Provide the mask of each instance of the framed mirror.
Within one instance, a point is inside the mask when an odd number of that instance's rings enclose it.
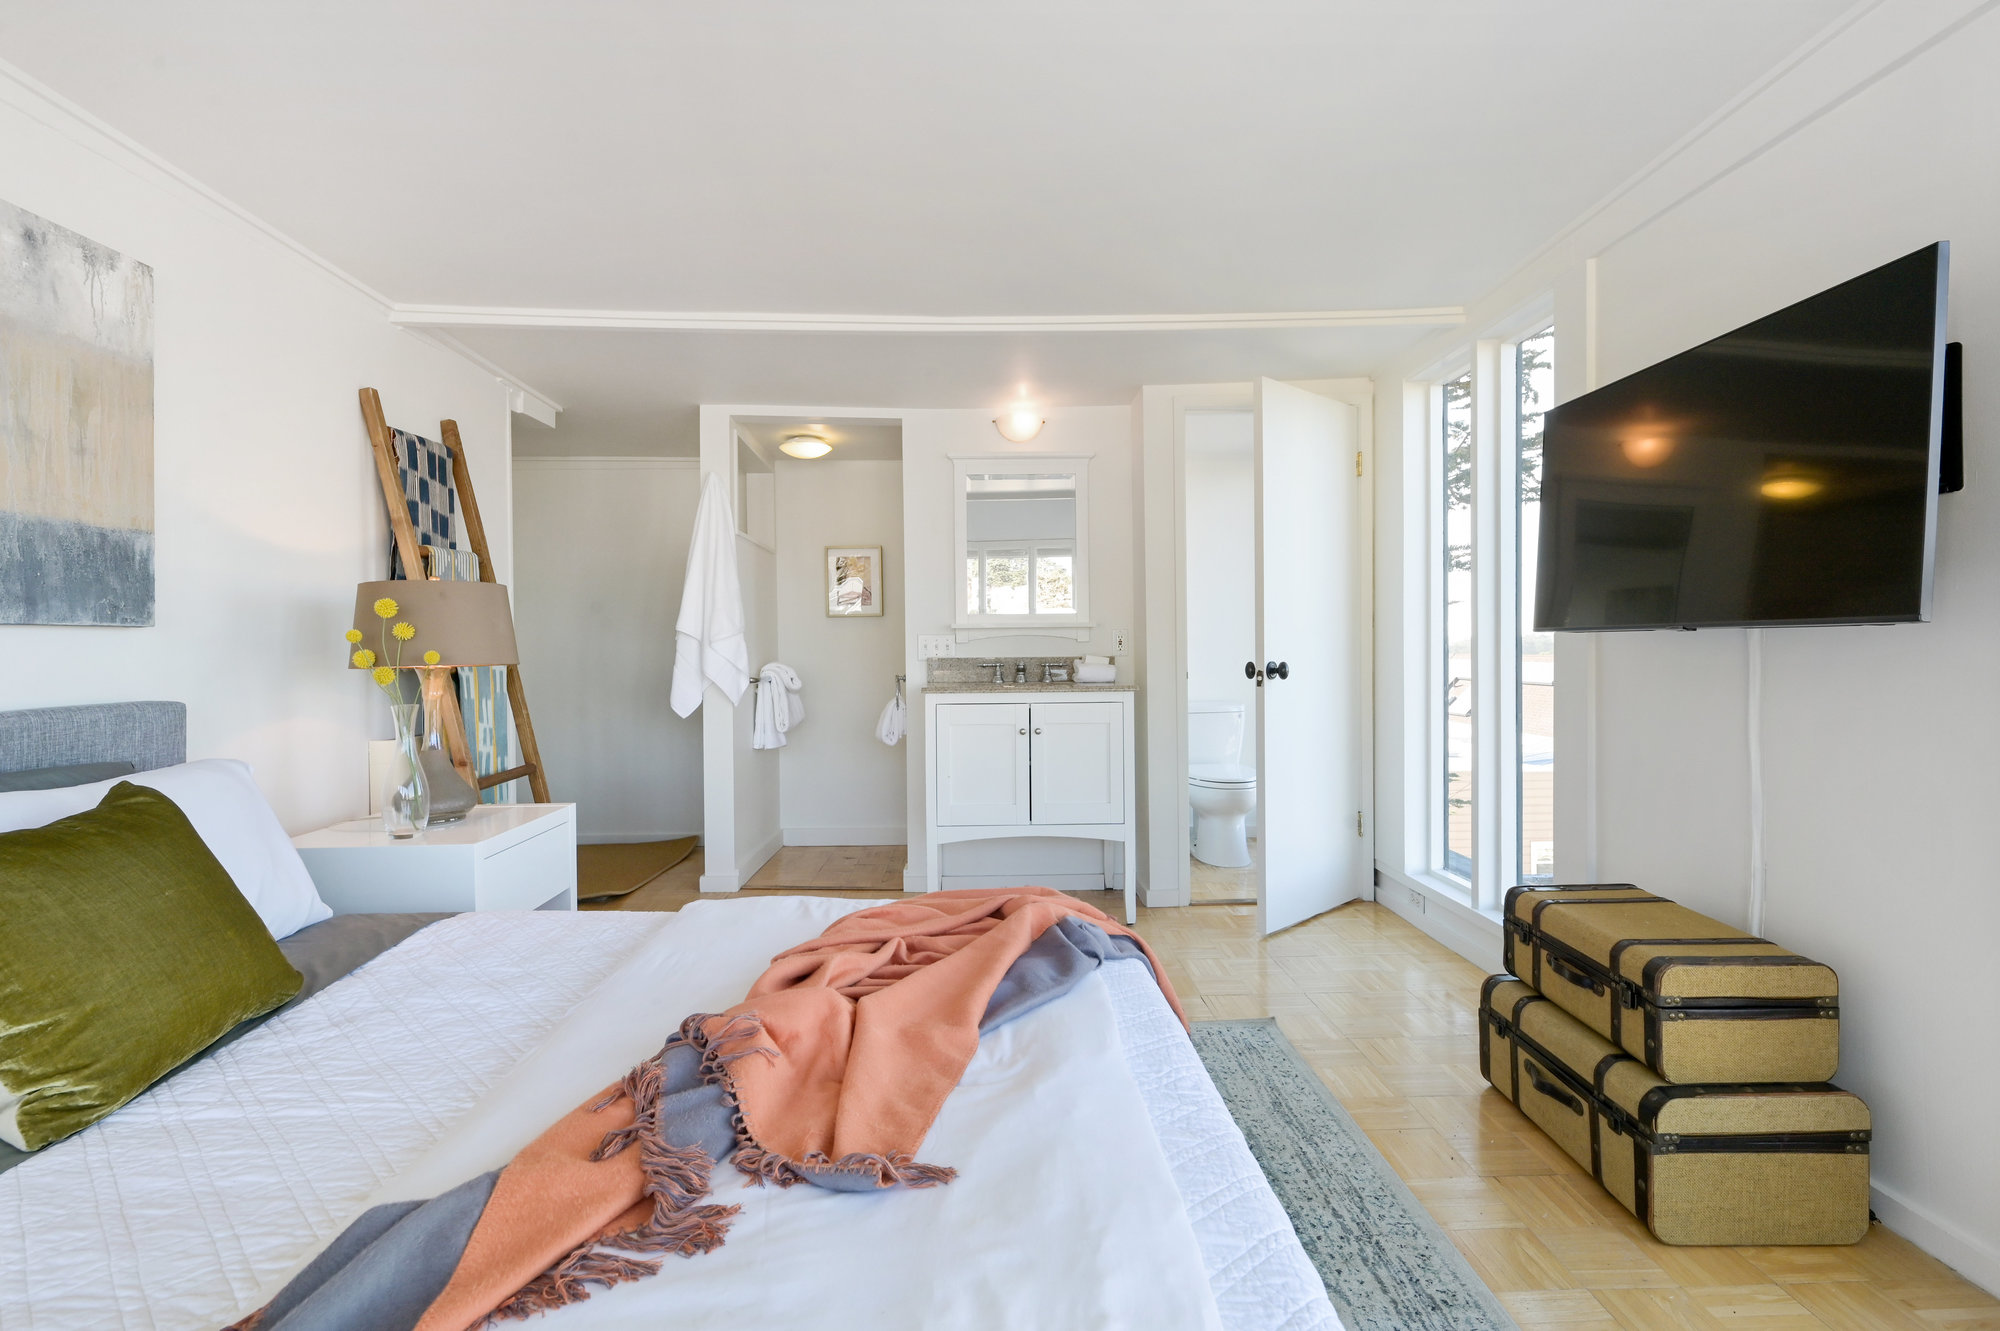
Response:
[[[1087,552],[1087,455],[1015,455],[953,459],[958,595],[954,626],[1060,632],[1089,628]]]

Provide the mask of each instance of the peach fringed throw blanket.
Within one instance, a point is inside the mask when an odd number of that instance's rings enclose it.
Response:
[[[780,954],[742,1002],[722,1014],[691,1016],[660,1054],[547,1130],[500,1172],[449,1279],[415,1324],[419,1331],[461,1331],[488,1317],[522,1316],[588,1298],[590,1289],[656,1273],[663,1253],[690,1255],[718,1246],[737,1207],[696,1204],[708,1193],[713,1155],[699,1146],[670,1146],[667,1120],[674,1112],[673,1084],[689,1085],[698,1058],[700,1086],[718,1086],[732,1116],[735,1167],[761,1182],[810,1183],[846,1190],[942,1184],[956,1176],[949,1167],[915,1162],[914,1154],[977,1049],[982,1015],[1009,968],[1049,929],[1070,916],[1137,943],[1178,1015],[1179,1002],[1144,942],[1100,911],[1049,888],[940,892],[847,915],[817,938]]]

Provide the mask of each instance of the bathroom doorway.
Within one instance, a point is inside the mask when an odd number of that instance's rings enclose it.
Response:
[[[1173,483],[1148,490],[1145,550],[1149,569],[1173,559],[1174,593],[1148,622],[1150,734],[1148,904],[1254,903],[1258,933],[1272,934],[1372,891],[1370,477],[1366,464],[1374,385],[1361,379],[1291,383],[1262,379],[1243,385],[1150,386],[1142,391],[1142,442],[1148,471],[1157,463]]]
[[[1187,410],[1183,419],[1185,482],[1184,544],[1186,564],[1184,620],[1187,646],[1187,707],[1184,723],[1188,767],[1186,816],[1189,824],[1189,901],[1193,905],[1257,904],[1257,819],[1256,681],[1243,669],[1256,655],[1254,413],[1246,409]]]

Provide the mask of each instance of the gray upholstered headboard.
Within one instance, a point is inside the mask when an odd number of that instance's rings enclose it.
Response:
[[[138,772],[186,762],[186,705],[175,701],[133,702],[42,708],[0,712],[0,772],[94,763],[129,762]]]

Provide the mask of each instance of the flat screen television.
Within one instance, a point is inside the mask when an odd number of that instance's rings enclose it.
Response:
[[[1925,620],[1929,614],[1945,396],[1947,244],[1934,244],[1548,411],[1545,424],[1535,616],[1537,630],[1607,630],[1759,625],[1888,623]]]

